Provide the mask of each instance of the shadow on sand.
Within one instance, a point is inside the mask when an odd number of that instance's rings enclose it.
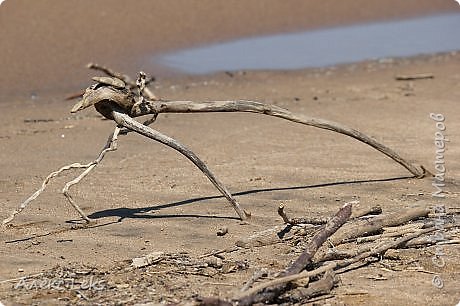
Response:
[[[109,217],[119,217],[118,223],[119,222],[126,218],[141,218],[150,219],[173,218],[188,218],[193,217],[219,219],[233,219],[238,220],[238,217],[222,216],[199,215],[191,214],[183,214],[179,215],[175,214],[145,214],[151,212],[157,212],[163,209],[185,205],[207,200],[223,198],[220,194],[219,196],[214,196],[198,197],[161,205],[136,208],[120,208],[98,211],[88,216],[90,219],[99,219]],[[233,193],[234,196],[240,196],[258,193],[278,191],[297,190],[310,189],[324,187],[328,187],[341,185],[386,182],[409,179],[414,177],[412,176],[402,176],[400,177],[378,179],[346,181],[299,186],[266,188],[262,189],[254,189]]]

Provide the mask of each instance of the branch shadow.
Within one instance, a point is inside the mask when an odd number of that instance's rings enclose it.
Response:
[[[163,209],[185,205],[208,200],[224,198],[222,195],[212,196],[198,197],[175,202],[161,205],[138,208],[125,208],[127,207],[113,209],[109,209],[95,212],[88,216],[90,219],[98,219],[110,217],[119,217],[118,223],[127,218],[159,219],[166,218],[188,218],[192,217],[197,218],[226,219],[235,220],[240,220],[236,217],[224,216],[213,216],[205,215],[185,214],[181,215],[173,214],[162,214],[152,215],[146,213],[159,211]],[[414,176],[401,176],[399,177],[377,179],[344,181],[308,185],[284,187],[278,187],[247,190],[233,193],[234,196],[240,196],[259,193],[277,191],[298,190],[345,185],[370,183],[387,182],[409,179],[410,178],[414,178]]]
[[[35,234],[22,238],[5,241],[3,242],[6,244],[16,243],[30,241],[35,239],[53,235],[75,230],[93,229],[94,228],[101,227],[117,223],[117,221],[111,221],[106,223],[100,224],[87,224],[84,220],[81,219],[77,220],[71,220],[64,222],[73,225],[70,227],[64,228],[60,228],[41,234]]]

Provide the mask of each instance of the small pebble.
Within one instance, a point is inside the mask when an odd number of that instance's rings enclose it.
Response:
[[[219,236],[223,236],[227,234],[228,232],[228,228],[226,227],[221,227],[223,228],[219,228],[216,233],[218,237]]]

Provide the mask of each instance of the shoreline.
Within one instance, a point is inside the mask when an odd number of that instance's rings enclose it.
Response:
[[[92,74],[83,67],[89,62],[96,62],[130,74],[145,69],[140,59],[145,54],[153,55],[179,49],[251,36],[307,30],[375,21],[393,20],[453,11],[460,9],[455,2],[426,0],[386,1],[356,0],[352,2],[320,1],[266,1],[256,0],[245,2],[244,6],[238,5],[239,1],[227,2],[201,1],[199,5],[192,1],[178,1],[165,3],[161,1],[138,1],[138,7],[126,6],[123,1],[81,1],[77,7],[73,3],[51,0],[24,2],[7,0],[0,6],[0,18],[5,26],[0,28],[0,35],[6,46],[0,50],[0,65],[4,67],[0,79],[0,101],[12,98],[27,98],[34,94],[41,95],[77,90],[85,85]]]

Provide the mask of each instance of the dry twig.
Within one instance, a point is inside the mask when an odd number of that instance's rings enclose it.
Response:
[[[37,198],[45,189],[49,183],[52,178],[59,176],[62,172],[73,169],[87,169],[73,180],[67,183],[63,189],[62,192],[65,196],[69,202],[74,208],[80,214],[82,218],[88,222],[91,221],[81,209],[73,200],[69,192],[69,188],[74,185],[81,181],[89,172],[101,162],[107,152],[114,151],[117,149],[117,137],[120,131],[120,130],[117,126],[114,130],[113,134],[110,135],[108,140],[106,144],[101,151],[98,156],[95,160],[89,163],[85,164],[76,163],[69,165],[63,166],[58,170],[53,172],[47,176],[39,189],[22,203],[20,205],[10,216],[2,221],[2,224],[5,225],[11,222],[15,217],[18,214],[24,210],[30,202]]]
[[[325,218],[302,218],[304,217],[296,218],[289,218],[284,210],[284,205],[280,204],[278,208],[278,213],[286,224],[295,225],[303,224],[307,224],[320,225],[325,224],[329,221]],[[358,218],[371,213],[381,213],[381,208],[378,206],[367,209],[361,209],[358,213],[352,212],[350,219]],[[353,201],[348,203],[355,205],[359,203],[359,201]]]
[[[313,257],[316,252],[323,243],[347,221],[351,214],[352,205],[350,203],[346,203],[325,226],[324,228],[313,237],[303,252],[289,267],[280,274],[280,278],[293,275],[298,274],[310,264]],[[250,292],[246,291],[244,296],[239,297],[238,302],[239,305],[250,305],[263,302],[266,303],[271,302],[282,293],[286,288],[286,283],[284,282],[279,284],[253,288]]]
[[[419,207],[406,210],[402,212],[400,211],[387,215],[379,216],[374,218],[363,220],[356,220],[344,226],[332,236],[328,241],[334,245],[337,245],[345,241],[365,235],[369,235],[381,231],[385,227],[395,226],[400,225],[412,220],[427,216],[429,209],[424,207]]]
[[[318,296],[329,294],[338,280],[335,275],[335,273],[331,270],[327,270],[324,274],[321,279],[317,281],[312,283],[306,288],[299,287],[292,290],[285,294],[285,297],[283,297],[283,300],[287,300],[291,303],[297,303],[305,301]]]

